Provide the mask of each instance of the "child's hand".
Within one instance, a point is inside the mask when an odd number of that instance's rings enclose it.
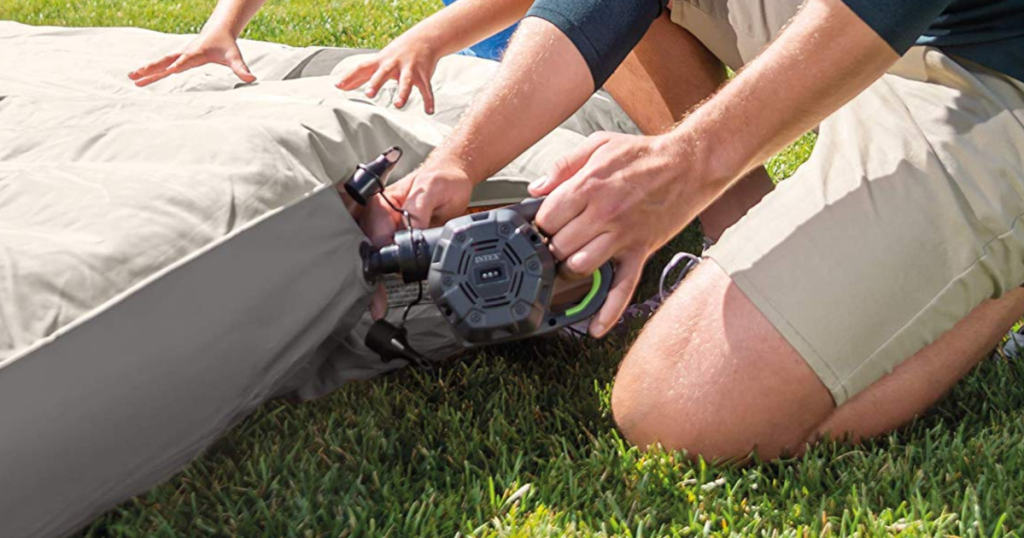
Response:
[[[227,66],[244,82],[250,83],[256,80],[247,67],[235,40],[228,32],[212,32],[201,34],[178,53],[171,54],[128,74],[129,78],[135,82],[136,86],[143,87],[158,81],[168,76],[210,63],[215,63]]]
[[[439,58],[432,47],[407,35],[398,38],[370,58],[356,65],[343,74],[336,86],[343,90],[351,90],[368,82],[365,92],[368,97],[374,97],[386,80],[398,80],[398,90],[393,99],[393,104],[398,108],[402,108],[406,104],[414,86],[419,89],[424,101],[424,109],[427,114],[434,113],[434,100],[430,81]]]

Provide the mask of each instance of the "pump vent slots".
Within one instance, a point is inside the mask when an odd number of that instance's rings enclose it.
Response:
[[[486,300],[483,307],[489,309],[493,309],[508,306],[511,302],[506,296],[501,296]]]
[[[475,304],[479,301],[479,296],[473,291],[471,287],[468,286],[464,283],[460,283],[459,287],[470,301]]]
[[[514,274],[512,283],[511,288],[512,292],[511,293],[512,296],[519,296],[519,295],[523,281],[523,275],[521,271],[516,271]]]
[[[474,242],[473,249],[474,247],[474,252],[479,253],[486,252],[495,249],[500,239],[490,239],[488,240],[482,240]]]
[[[513,262],[515,265],[519,265],[523,262],[521,259],[507,242],[504,246],[503,251]]]

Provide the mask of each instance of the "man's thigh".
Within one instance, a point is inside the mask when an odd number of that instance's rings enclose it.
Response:
[[[726,80],[724,65],[690,34],[669,20],[668,14],[664,13],[652,23],[646,34],[606,83],[605,87],[645,134],[652,135],[663,133],[682,118],[685,113],[716,90]]]

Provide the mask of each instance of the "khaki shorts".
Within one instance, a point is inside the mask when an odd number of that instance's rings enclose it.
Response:
[[[950,329],[986,299],[998,298],[1024,280],[1024,83],[969,62],[955,59],[934,48],[914,47],[878,82],[820,124],[818,141],[810,160],[729,230],[708,253],[807,362],[831,392],[839,406]],[[733,70],[752,60],[796,12],[799,1],[675,0],[671,18],[698,38]]]

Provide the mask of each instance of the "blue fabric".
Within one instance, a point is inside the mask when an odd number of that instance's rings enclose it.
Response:
[[[938,47],[948,54],[959,56],[1024,81],[1024,0],[843,0],[846,4],[900,54],[916,44]]]
[[[459,52],[459,54],[493,60],[499,60],[507,47],[510,39],[517,26],[518,25],[514,25],[490,37]],[[447,6],[458,0],[443,0],[444,5]]]
[[[665,0],[536,0],[526,16],[544,19],[556,26],[571,40],[586,62],[592,75],[595,91],[601,87],[646,33],[651,24],[661,13]]]

